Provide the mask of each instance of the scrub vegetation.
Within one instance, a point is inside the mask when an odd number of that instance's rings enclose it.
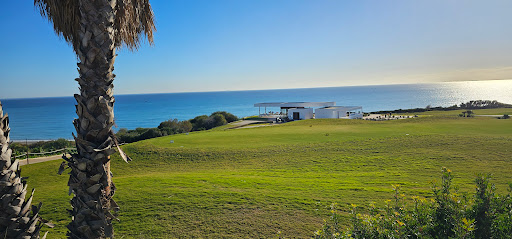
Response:
[[[188,237],[211,238],[260,238],[264,237],[311,238],[331,215],[331,204],[336,202],[341,228],[347,228],[351,223],[352,204],[367,205],[373,202],[377,208],[385,207],[386,201],[395,195],[391,185],[399,184],[403,194],[435,199],[431,192],[431,182],[438,179],[441,168],[446,167],[456,172],[451,179],[454,185],[458,185],[460,193],[475,191],[474,177],[479,173],[491,174],[497,193],[506,195],[512,166],[510,155],[512,147],[512,120],[504,120],[491,117],[458,118],[460,110],[423,112],[416,118],[388,121],[376,121],[324,119],[298,121],[270,127],[225,130],[219,129],[166,136],[124,145],[123,150],[134,160],[127,164],[114,155],[112,168],[117,187],[116,200],[121,208],[119,222],[115,222],[116,236],[122,238],[179,238]],[[65,238],[65,225],[69,223],[67,177],[55,174],[61,161],[43,163],[23,166],[23,175],[29,176],[28,184],[38,190],[34,200],[43,202],[42,216],[57,225],[49,231],[53,238]],[[510,109],[491,109],[495,115],[511,114]],[[489,113],[484,110],[472,110],[476,115]],[[413,199],[407,198],[406,202],[413,203]]]
[[[499,102],[495,100],[473,100],[468,102],[446,107],[438,106],[433,108],[430,104],[424,108],[405,109],[401,109],[390,111],[385,111],[371,112],[376,114],[397,113],[415,113],[419,112],[440,111],[451,111],[460,109],[464,110],[467,109],[471,110],[472,109],[495,109],[508,108],[512,108],[512,105]]]
[[[183,133],[194,131],[208,130],[217,127],[225,125],[238,120],[238,117],[230,113],[223,111],[213,112],[210,116],[204,115],[198,116],[190,120],[180,121],[177,119],[171,119],[160,123],[160,125],[156,128],[137,128],[133,130],[129,130],[125,128],[122,128],[115,134],[122,143],[130,143],[158,137]]]
[[[46,141],[39,141],[34,143],[26,144],[18,142],[14,142],[10,144],[10,148],[13,150],[13,154],[16,155],[24,154],[28,151],[34,153],[47,152],[65,148],[71,148],[75,146],[73,141],[70,141],[66,139],[60,138],[56,140]],[[38,157],[33,155],[29,157]]]
[[[315,239],[372,238],[462,238],[466,239],[477,238],[509,238],[512,233],[512,183],[509,183],[508,194],[496,194],[495,187],[490,181],[491,176],[480,174],[475,178],[476,190],[471,194],[458,192],[457,187],[452,185],[453,176],[451,169],[443,168],[442,172],[441,183],[432,185],[432,194],[430,199],[416,196],[411,196],[412,202],[407,202],[407,196],[400,191],[400,185],[393,185],[394,194],[392,198],[387,200],[384,207],[378,209],[372,202],[365,210],[366,214],[360,213],[362,207],[352,204],[350,224],[349,229],[343,229],[340,223],[341,217],[336,210],[337,204],[332,204],[331,216],[321,229],[315,232]]]

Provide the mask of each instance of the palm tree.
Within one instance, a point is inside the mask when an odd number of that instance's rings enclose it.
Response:
[[[114,122],[113,71],[117,48],[124,46],[131,50],[137,49],[142,38],[146,36],[150,44],[153,44],[154,19],[149,0],[34,0],[34,5],[39,8],[42,16],[47,18],[53,24],[55,32],[73,46],[79,60],[78,67],[79,77],[75,79],[79,84],[80,94],[75,94],[77,119],[73,122],[77,133],[75,137],[77,153],[67,160],[67,164],[71,169],[68,185],[70,190],[74,195],[71,201],[72,209],[72,220],[68,227],[68,237],[80,239],[89,238],[104,238],[113,237],[112,221],[115,217],[112,212],[119,209],[113,198],[115,187],[111,180],[110,163],[110,155],[115,152],[115,145],[125,161],[130,160],[119,147],[112,129]]]
[[[20,177],[19,161],[16,159],[13,163],[11,160],[12,150],[9,148],[10,140],[9,136],[10,132],[8,114],[4,115],[1,102],[0,103],[0,167],[2,170],[0,173],[0,205],[0,238],[40,238],[39,235],[42,224],[41,220],[38,214],[41,207],[41,203],[36,207],[31,205],[34,192],[34,189],[28,200],[25,200],[27,193],[27,185],[25,180]],[[33,213],[30,215],[31,209]],[[45,239],[46,233],[43,237]]]

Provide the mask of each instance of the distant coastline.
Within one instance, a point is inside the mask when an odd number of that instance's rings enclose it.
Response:
[[[468,81],[460,82],[362,86],[331,87],[271,90],[232,91],[214,92],[174,93],[123,95],[116,95],[115,114],[116,127],[131,129],[138,127],[150,128],[157,127],[159,123],[169,119],[187,120],[199,115],[209,115],[216,111],[225,111],[230,112],[241,118],[258,114],[258,109],[253,107],[254,103],[263,102],[333,101],[340,105],[358,105],[363,106],[363,112],[389,111],[399,109],[424,108],[428,105],[446,107],[476,99],[493,100],[508,104],[512,104],[512,80],[502,80],[498,81]],[[75,99],[71,97],[54,97],[23,99],[8,99],[2,100],[4,111],[10,115],[11,139],[16,140],[24,140],[55,139],[59,138],[72,139],[71,133],[75,131],[71,121],[76,117],[75,110]]]

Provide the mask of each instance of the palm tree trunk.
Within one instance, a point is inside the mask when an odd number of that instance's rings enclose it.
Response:
[[[79,48],[77,52],[80,61],[78,64],[80,77],[76,79],[80,86],[80,94],[74,95],[77,102],[76,110],[78,118],[73,121],[77,133],[75,140],[77,148],[77,154],[72,156],[68,164],[71,169],[68,185],[75,196],[71,199],[73,220],[68,226],[68,237],[77,239],[92,238],[106,238],[113,237],[112,221],[115,217],[111,214],[111,210],[117,211],[118,207],[112,198],[114,194],[115,187],[111,180],[110,163],[110,155],[116,151],[112,148],[114,141],[112,129],[114,122],[114,114],[113,109],[114,103],[113,90],[115,50],[115,42],[114,21],[116,0],[79,0],[81,16],[79,35]]]
[[[16,159],[13,163],[11,160],[12,150],[9,148],[10,140],[9,136],[10,132],[8,116],[3,114],[2,106],[0,102],[0,167],[2,170],[0,174],[0,238],[38,238],[42,224],[38,215],[41,206],[40,202],[38,207],[31,206],[34,189],[29,199],[25,201],[27,193],[27,184],[20,176],[19,161]],[[31,209],[33,213],[31,217],[30,213]]]

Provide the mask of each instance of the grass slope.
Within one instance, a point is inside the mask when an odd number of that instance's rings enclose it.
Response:
[[[136,160],[126,165],[116,156],[113,160],[114,181],[118,189],[116,198],[122,209],[119,219],[115,226],[118,238],[274,238],[279,230],[282,236],[296,238],[309,238],[328,216],[328,207],[334,201],[342,205],[375,203],[381,204],[392,195],[391,184],[401,184],[406,194],[429,196],[431,182],[439,177],[442,165],[452,169],[455,174],[455,184],[460,185],[462,191],[474,190],[472,180],[477,172],[493,173],[498,190],[504,191],[506,182],[511,181],[512,161],[510,157],[512,146],[512,120],[499,120],[491,117],[457,118],[458,111],[450,112],[434,112],[427,116],[411,119],[380,122],[353,120],[308,120],[289,123],[278,126],[245,129],[215,130],[152,139],[123,146],[125,151]],[[56,223],[57,227],[51,230],[50,238],[64,238],[68,215],[67,176],[55,175],[60,162],[54,162],[23,166],[22,175],[29,176],[29,186],[36,188],[35,202],[43,201],[43,217]],[[494,110],[492,114],[501,114],[508,109]]]

